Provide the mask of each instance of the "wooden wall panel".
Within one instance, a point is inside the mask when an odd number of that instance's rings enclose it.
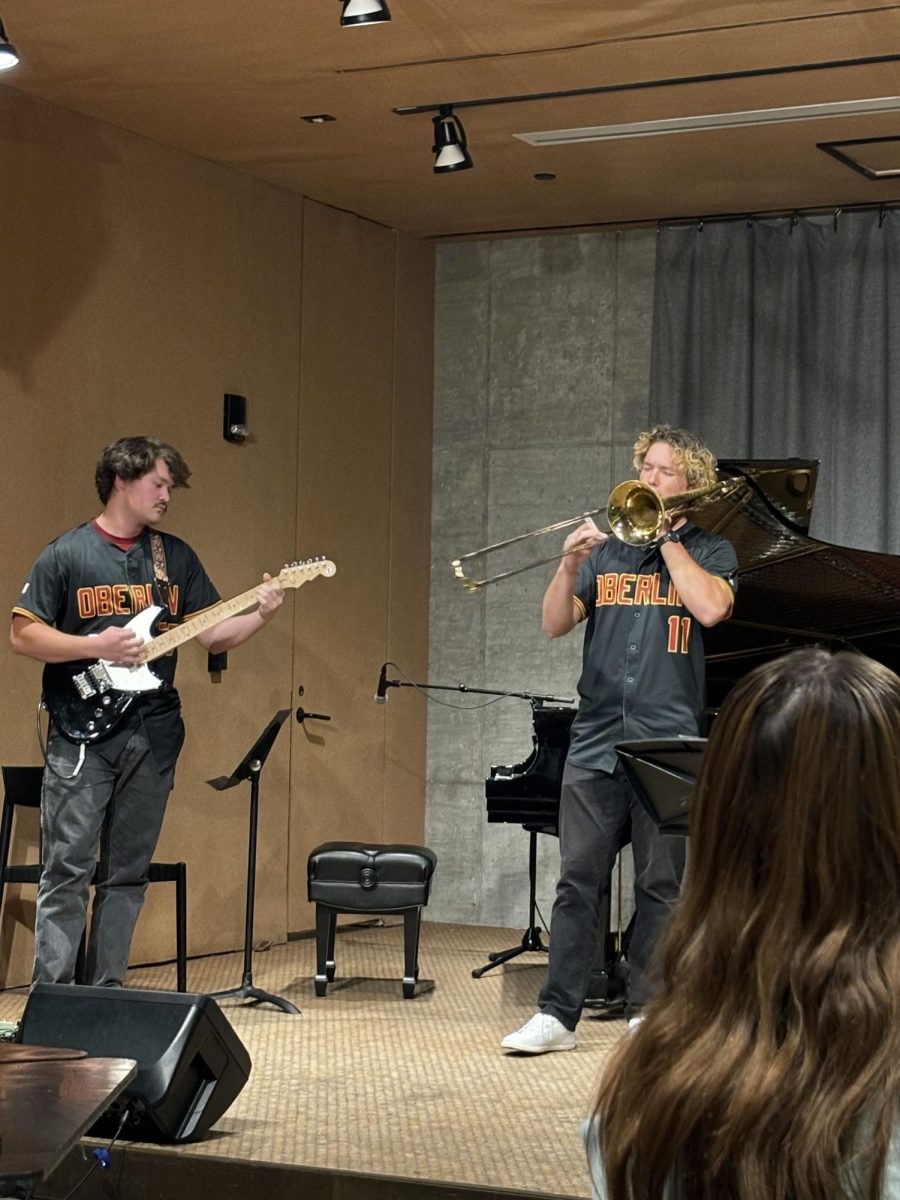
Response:
[[[297,385],[301,211],[298,198],[207,163],[0,88],[0,218],[8,267],[0,280],[0,404],[6,435],[0,442],[0,501],[6,514],[3,549],[5,602],[11,608],[34,556],[51,537],[99,512],[92,471],[103,444],[125,434],[148,433],[176,444],[194,471],[191,489],[176,495],[164,527],[192,542],[224,596],[239,592],[295,554]],[[236,752],[291,695],[291,601],[285,614],[252,643],[234,652],[221,684],[211,685],[199,644],[182,648],[179,675],[188,734],[157,857],[188,860],[190,951],[230,948],[242,941],[247,802],[242,792],[214,793],[204,781],[234,767]],[[264,783],[257,928],[262,936],[284,936],[289,742],[275,748]],[[11,654],[3,637],[0,706],[3,762],[40,762],[34,720],[40,666]],[[0,982],[30,975],[34,889],[22,889],[21,899],[12,898],[0,934]],[[152,886],[133,950],[136,961],[169,958],[173,952],[173,888]],[[246,394],[254,441],[238,448],[222,441],[222,394],[228,390]]]
[[[102,445],[124,434],[148,433],[176,444],[193,469],[192,487],[176,496],[164,527],[192,542],[225,598],[290,560],[324,553],[338,563],[338,574],[289,593],[283,614],[252,643],[233,652],[220,682],[211,682],[200,646],[182,647],[179,674],[188,735],[156,858],[188,861],[190,954],[238,948],[242,944],[249,786],[216,793],[205,781],[227,772],[277,709],[298,704],[333,716],[331,723],[286,726],[275,745],[262,779],[255,940],[275,940],[312,924],[304,896],[308,848],[327,837],[419,838],[424,820],[424,714],[420,700],[385,710],[372,702],[380,663],[391,654],[418,675],[425,670],[430,460],[431,248],[385,229],[57,108],[0,88],[0,226],[8,232],[0,288],[0,410],[8,436],[0,441],[0,500],[7,514],[3,553],[6,604],[11,608],[34,556],[53,536],[100,511],[91,478]],[[2,639],[1,762],[39,763],[34,723],[41,668],[12,654]],[[27,981],[31,968],[34,889],[10,889],[0,923],[0,986]],[[152,886],[134,944],[133,961],[168,959],[174,952],[172,887]],[[222,440],[222,394],[246,394],[252,438],[242,447]],[[19,825],[16,854],[35,859],[37,822]]]
[[[429,522],[428,505],[412,512],[411,525],[417,532],[411,542],[403,535],[411,500],[419,504],[429,491],[430,442],[422,415],[411,418],[426,386],[430,414],[431,333],[430,248],[415,246],[370,222],[307,202],[304,218],[298,525],[304,544],[335,559],[337,576],[311,589],[297,610],[295,683],[305,688],[304,707],[329,714],[332,722],[295,727],[292,751],[292,804],[289,929],[300,931],[313,923],[304,895],[308,851],[319,842],[421,835],[424,822],[424,722],[421,715],[390,721],[397,748],[389,751],[393,763],[402,752],[410,763],[387,805],[385,780],[398,769],[385,767],[386,709],[373,703],[379,668],[400,625],[415,667],[425,667],[428,580],[427,559],[420,558]],[[410,589],[406,561],[411,548],[418,558],[419,577]],[[415,353],[408,353],[406,322],[426,341]]]

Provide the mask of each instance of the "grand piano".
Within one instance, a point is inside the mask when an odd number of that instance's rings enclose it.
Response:
[[[788,459],[780,460],[721,460],[718,465],[722,492],[704,500],[690,515],[694,524],[728,537],[738,557],[738,590],[732,618],[704,632],[707,670],[707,703],[711,719],[732,686],[755,666],[801,645],[820,644],[855,649],[900,672],[900,557],[833,545],[808,536],[819,466],[816,460]],[[488,822],[519,822],[531,835],[530,865],[532,900],[531,922],[521,947],[497,956],[475,975],[526,949],[543,949],[534,921],[534,869],[536,832],[555,833],[562,774],[574,709],[534,705],[532,752],[520,765],[492,767],[486,788]]]
[[[816,460],[788,459],[780,460],[720,460],[719,477],[729,490],[704,502],[690,514],[693,523],[729,538],[738,556],[738,591],[732,618],[704,632],[707,669],[707,704],[712,717],[733,685],[755,665],[802,645],[817,644],[856,649],[900,672],[900,557],[833,545],[808,536],[819,466]],[[533,748],[528,758],[515,766],[493,766],[486,787],[488,821],[531,824],[549,832],[555,827],[562,771],[574,709],[534,706]]]

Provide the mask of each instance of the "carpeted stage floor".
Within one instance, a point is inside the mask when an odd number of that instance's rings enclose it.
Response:
[[[534,1057],[510,1056],[499,1050],[499,1038],[529,1018],[545,969],[545,955],[528,953],[476,980],[470,971],[486,962],[488,953],[517,944],[522,932],[423,923],[419,988],[413,1000],[402,999],[402,921],[389,920],[383,927],[351,927],[337,933],[336,978],[323,999],[314,996],[315,942],[305,938],[253,955],[253,983],[298,1005],[303,1015],[291,1016],[268,1004],[250,1005],[237,999],[221,1000],[221,1008],[250,1053],[254,1067],[248,1084],[208,1136],[198,1144],[152,1147],[127,1142],[107,1175],[95,1174],[80,1196],[140,1200],[232,1195],[277,1200],[283,1196],[425,1200],[463,1191],[581,1197],[590,1193],[579,1132],[601,1065],[625,1030],[625,1020],[586,1016],[579,1027],[577,1051]],[[191,960],[188,971],[188,990],[203,994],[241,984],[241,953]],[[62,1197],[85,1172],[81,1152],[74,1152],[38,1195]],[[174,988],[174,965],[132,969],[127,983],[133,988]],[[23,989],[0,993],[0,1019],[17,1019],[26,1003]]]

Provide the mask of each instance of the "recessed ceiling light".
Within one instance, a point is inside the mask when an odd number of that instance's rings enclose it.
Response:
[[[327,114],[311,114],[302,116],[302,120],[311,124],[322,124],[328,122],[335,121],[336,119],[333,115]]]

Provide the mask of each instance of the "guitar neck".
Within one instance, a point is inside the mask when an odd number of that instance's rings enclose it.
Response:
[[[257,602],[257,588],[254,587],[228,600],[219,603],[201,613],[155,637],[146,644],[141,657],[143,662],[150,662],[168,653],[229,617],[239,614],[253,607]]]

